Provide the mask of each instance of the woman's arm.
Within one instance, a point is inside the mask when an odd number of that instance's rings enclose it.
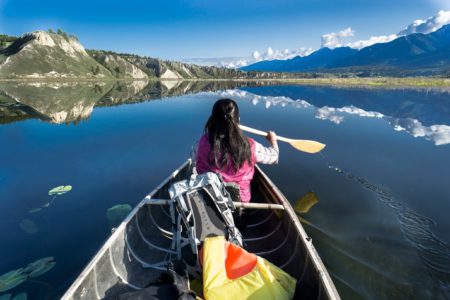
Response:
[[[274,164],[278,163],[279,157],[279,152],[276,135],[274,132],[270,131],[267,136],[266,138],[272,146],[266,147],[257,142],[255,142],[255,147],[256,161],[257,163],[268,164]]]

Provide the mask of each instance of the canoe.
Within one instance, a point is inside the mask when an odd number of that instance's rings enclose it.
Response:
[[[66,292],[61,299],[116,299],[120,294],[141,289],[159,277],[169,262],[177,253],[171,249],[172,237],[170,215],[166,206],[149,204],[156,199],[169,199],[168,188],[175,182],[189,178],[192,173],[192,165],[190,159],[176,170],[139,203],[116,229]],[[253,203],[266,203],[277,209],[246,209],[242,222],[247,226],[241,230],[245,249],[270,261],[297,279],[299,283],[297,296],[303,299],[341,299],[310,238],[305,231],[288,201],[262,170],[257,165],[252,183]]]

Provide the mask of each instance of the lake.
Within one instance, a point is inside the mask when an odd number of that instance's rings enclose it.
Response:
[[[192,147],[200,136],[213,104],[218,98],[229,97],[239,102],[242,124],[265,130],[273,130],[280,135],[292,138],[317,140],[328,145],[320,154],[306,154],[280,142],[280,160],[278,165],[262,167],[293,204],[310,190],[320,199],[308,212],[300,215],[305,227],[335,283],[343,299],[450,299],[450,93],[450,89],[375,88],[308,86],[261,82],[191,82],[17,83],[1,83],[0,91],[0,274],[26,267],[27,275],[16,279],[16,286],[2,292],[0,280],[0,295],[26,293],[29,299],[52,299],[61,296],[109,236],[117,221],[107,217],[107,210],[118,204],[136,205],[141,199],[189,157]],[[51,188],[70,185],[73,189],[65,193],[49,195]],[[264,138],[254,137],[264,144]]]

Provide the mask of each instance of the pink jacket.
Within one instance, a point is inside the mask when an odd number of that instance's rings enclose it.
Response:
[[[248,138],[251,149],[252,165],[245,161],[241,168],[235,173],[230,161],[224,171],[209,163],[210,144],[206,134],[201,137],[198,145],[196,163],[197,172],[200,174],[210,171],[221,175],[225,182],[236,182],[240,187],[241,202],[250,202],[251,197],[250,184],[254,174],[254,169],[256,161],[255,148],[255,144],[254,139]]]

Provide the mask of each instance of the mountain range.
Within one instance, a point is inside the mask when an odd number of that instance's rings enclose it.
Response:
[[[0,79],[129,79],[138,79],[145,80],[153,78],[168,79],[211,79],[215,78],[228,79],[273,78],[282,76],[276,73],[254,72],[245,72],[235,69],[195,65],[130,54],[124,54],[101,50],[86,50],[75,36],[66,34],[58,29],[57,33],[50,31],[37,31],[25,34],[18,38],[0,34]]]
[[[51,30],[27,33],[18,38],[0,34],[0,79],[137,79],[141,80],[160,79],[273,79],[324,76],[360,76],[364,77],[375,76],[450,76],[450,24],[432,33],[426,34],[413,34],[400,37],[390,42],[377,44],[358,50],[347,47],[330,48],[322,48],[307,56],[298,56],[288,60],[263,61],[238,69],[196,65],[130,54],[117,53],[103,50],[86,50],[76,37],[60,31],[56,33]]]
[[[302,57],[298,56],[287,60],[281,60],[263,61],[241,68],[244,71],[285,72],[312,72],[335,73],[351,73],[366,76],[377,76],[381,75],[396,76],[439,75],[450,76],[450,25],[446,25],[434,32],[427,34],[418,33],[400,37],[390,42],[377,44],[357,50],[347,47],[340,47],[332,49],[322,48],[307,56]]]

